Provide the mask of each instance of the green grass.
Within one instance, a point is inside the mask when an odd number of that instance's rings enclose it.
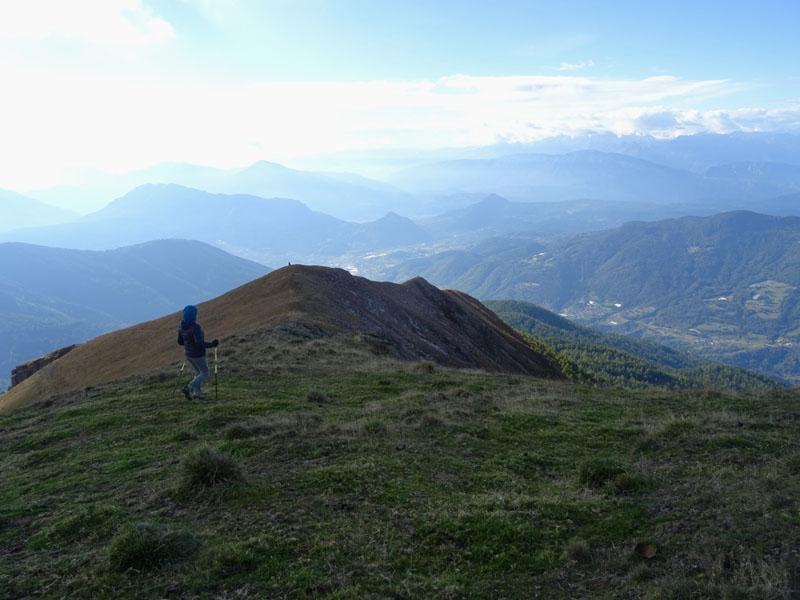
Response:
[[[207,383],[207,401],[170,400],[172,379],[159,373],[95,389],[88,399],[85,394],[0,417],[0,598],[676,598],[790,598],[800,585],[800,413],[796,391],[732,395],[710,391],[648,392],[593,387],[473,371],[454,371],[423,363],[401,363],[382,357],[358,339],[298,340],[263,335],[222,346],[218,400]],[[659,550],[649,561],[633,551],[638,542],[653,542]]]

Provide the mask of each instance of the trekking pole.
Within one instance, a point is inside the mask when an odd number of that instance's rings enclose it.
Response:
[[[218,365],[217,348],[215,345],[214,350],[214,363],[215,385],[215,401],[218,400]]]
[[[185,368],[186,360],[184,359],[183,363],[177,377],[174,385],[173,386],[171,397],[170,400],[174,399],[174,395],[178,385],[179,385],[180,380]]]

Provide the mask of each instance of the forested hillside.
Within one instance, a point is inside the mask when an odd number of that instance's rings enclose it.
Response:
[[[679,388],[711,388],[737,390],[781,387],[778,382],[768,377],[733,366],[718,363],[650,341],[611,333],[607,333],[576,324],[541,307],[525,301],[485,301],[488,307],[510,325],[530,336],[533,344],[542,344],[553,349],[566,364],[565,369],[574,379],[605,385],[611,384],[643,389],[654,387]]]
[[[484,243],[469,250],[417,259],[394,267],[386,275],[403,278],[411,272],[430,278],[436,285],[462,289],[482,299],[517,299],[531,302],[595,327],[656,340],[712,358],[797,381],[799,369],[800,316],[800,218],[776,217],[741,211],[705,217],[689,217],[649,223],[635,221],[616,229],[580,234],[546,244],[513,237],[496,244],[498,251],[487,251]]]

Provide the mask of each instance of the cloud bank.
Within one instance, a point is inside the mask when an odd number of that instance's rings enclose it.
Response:
[[[49,38],[57,37],[105,46],[143,46],[175,37],[170,24],[164,20],[153,16],[149,8],[138,0],[4,0],[0,4],[0,38],[40,41]]]
[[[665,138],[701,132],[764,131],[800,131],[800,107],[777,110],[735,107],[703,110],[685,107],[722,102],[735,85],[724,80],[688,81],[666,76],[632,80],[607,80],[570,76],[477,77],[458,75],[434,80],[346,82],[255,82],[243,84],[213,85],[155,80],[114,79],[28,71],[0,65],[0,82],[16,93],[0,96],[0,129],[5,133],[0,148],[0,187],[34,188],[45,184],[45,173],[65,164],[92,166],[107,170],[129,170],[168,160],[231,167],[265,159],[278,161],[316,153],[369,148],[432,148],[494,144],[499,141],[527,142],[555,135],[581,135],[586,133],[647,134]]]

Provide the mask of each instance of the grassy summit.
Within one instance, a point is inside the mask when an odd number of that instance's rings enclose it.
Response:
[[[388,357],[369,339],[348,333],[317,340],[279,326],[228,338],[221,348],[219,399],[214,398],[213,379],[205,386],[210,398],[202,403],[188,403],[178,394],[171,398],[178,367],[86,389],[0,416],[0,598],[789,598],[799,588],[800,516],[800,415],[797,392],[726,395],[706,391],[673,393],[600,389],[526,376],[440,368],[426,362],[399,362]],[[654,544],[655,556],[646,559],[634,550],[642,541]]]

